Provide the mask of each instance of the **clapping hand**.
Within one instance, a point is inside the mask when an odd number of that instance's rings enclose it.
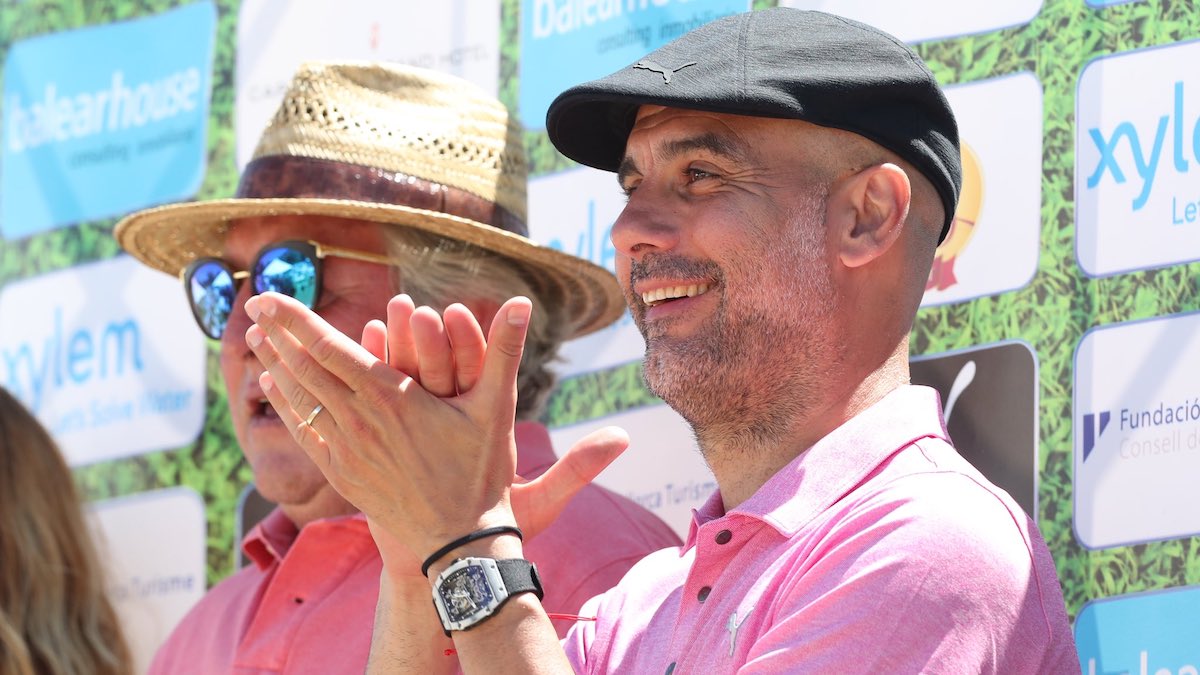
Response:
[[[528,483],[515,474],[516,452],[513,431],[516,402],[516,380],[532,306],[528,298],[511,298],[498,309],[487,338],[473,314],[461,305],[450,305],[441,316],[429,307],[416,308],[407,296],[398,296],[389,303],[387,323],[373,322],[364,329],[361,345],[338,331],[298,301],[279,294],[267,293],[252,298],[245,308],[256,324],[247,331],[247,341],[266,369],[261,382],[266,395],[295,438],[337,491],[367,515],[388,564],[400,559],[412,566],[448,541],[483,527],[518,524],[530,537],[548,526],[571,498],[623,451],[629,441],[620,429],[603,429],[577,443],[548,472]],[[304,421],[319,404],[323,408],[310,424]]]

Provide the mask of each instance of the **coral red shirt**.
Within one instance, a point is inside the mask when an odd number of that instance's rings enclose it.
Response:
[[[277,509],[247,536],[243,546],[253,563],[214,587],[181,622],[155,656],[150,673],[363,673],[368,657],[382,563],[362,515],[314,521],[299,530]],[[525,555],[536,563],[545,588],[544,606],[551,612],[575,613],[585,600],[612,587],[633,564],[652,551],[679,545],[679,539],[662,521],[631,501],[596,486],[588,486],[568,506],[553,526],[525,543]],[[542,474],[556,459],[547,431],[535,423],[517,424],[518,472],[527,478]]]
[[[744,503],[726,513],[718,492],[697,512],[684,547],[653,554],[633,568],[614,590],[585,604],[582,614],[598,616],[598,621],[574,626],[564,644],[577,673],[721,674],[726,673],[1080,673],[1080,668],[1053,561],[1036,527],[1008,495],[992,485],[954,451],[943,426],[936,391],[922,387],[902,387],[831,433],[782,469]]]

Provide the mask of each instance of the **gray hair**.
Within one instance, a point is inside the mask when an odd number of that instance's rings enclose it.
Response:
[[[539,415],[557,379],[549,366],[557,357],[558,350],[565,336],[566,321],[562,319],[558,304],[538,295],[526,272],[510,259],[470,244],[409,228],[384,228],[389,253],[395,261],[398,288],[410,295],[417,306],[427,305],[442,313],[449,304],[472,300],[488,300],[500,304],[512,297],[522,295],[533,300],[534,309],[518,375],[516,417],[520,419],[534,419]],[[491,317],[478,317],[482,323]]]

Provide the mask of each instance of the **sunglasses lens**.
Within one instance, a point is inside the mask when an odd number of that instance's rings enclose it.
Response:
[[[314,307],[318,290],[317,281],[317,263],[312,253],[287,246],[265,250],[254,267],[253,274],[256,293],[271,291],[285,294],[298,300],[310,308]]]
[[[187,290],[194,314],[203,331],[212,339],[220,339],[225,329],[232,310],[237,290],[233,276],[225,265],[215,260],[208,260],[200,262],[192,268],[187,278]]]

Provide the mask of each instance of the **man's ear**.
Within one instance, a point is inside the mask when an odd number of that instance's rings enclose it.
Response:
[[[835,197],[844,202],[838,205],[837,212],[845,216],[836,226],[836,245],[840,261],[847,267],[860,267],[883,255],[899,239],[906,222],[911,201],[911,184],[904,170],[893,163],[884,163],[866,169],[848,178],[838,190]]]

